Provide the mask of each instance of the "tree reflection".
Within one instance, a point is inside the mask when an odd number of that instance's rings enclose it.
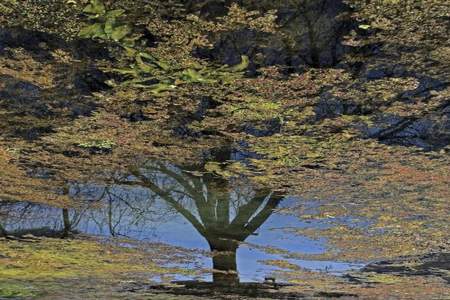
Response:
[[[187,220],[206,239],[213,254],[213,283],[218,284],[235,284],[239,283],[236,260],[236,252],[240,243],[244,241],[260,227],[269,217],[282,199],[282,194],[272,192],[268,189],[255,191],[248,187],[229,182],[220,177],[210,173],[203,173],[181,169],[168,164],[157,162],[150,162],[143,167],[132,170],[133,179],[123,183],[142,186],[147,188],[164,200]]]
[[[164,222],[170,219],[174,212],[181,214],[207,242],[212,253],[213,271],[213,283],[221,285],[239,284],[236,256],[238,246],[257,230],[269,217],[284,196],[266,189],[255,190],[242,179],[228,180],[209,172],[204,172],[204,167],[190,168],[181,168],[171,164],[153,161],[131,171],[131,175],[111,186],[86,185],[72,186],[70,193],[76,204],[71,208],[59,208],[24,202],[5,204],[0,209],[0,236],[6,236],[6,229],[10,235],[21,236],[27,234],[66,237],[79,231],[86,233],[136,237],[136,233],[148,231],[149,225],[160,221]],[[169,209],[159,206],[162,202],[168,204]]]

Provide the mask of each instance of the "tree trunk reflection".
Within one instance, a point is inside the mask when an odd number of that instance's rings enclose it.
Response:
[[[249,188],[237,188],[231,183],[218,176],[205,172],[199,172],[203,175],[193,175],[192,170],[188,171],[163,163],[149,163],[145,167],[133,169],[132,173],[137,180],[131,183],[144,186],[163,199],[173,208],[192,224],[195,229],[206,239],[212,252],[213,272],[213,280],[215,284],[224,285],[239,284],[239,279],[236,258],[236,253],[240,243],[244,241],[252,234],[267,220],[283,198],[281,194],[272,192],[267,189],[255,191]]]

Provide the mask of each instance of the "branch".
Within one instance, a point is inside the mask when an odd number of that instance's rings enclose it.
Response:
[[[204,236],[206,235],[206,231],[202,224],[196,219],[194,215],[185,208],[171,197],[169,192],[164,191],[151,181],[141,174],[136,170],[131,170],[132,175],[140,179],[143,185],[148,188],[167,202],[178,212],[190,222],[196,229],[200,234]]]
[[[263,195],[265,196],[256,196],[251,199],[248,203],[240,207],[239,206],[239,211],[237,215],[233,220],[229,226],[230,230],[243,230],[245,226],[250,220],[253,214],[254,214],[264,201],[266,199],[267,195]]]
[[[253,218],[245,227],[247,232],[250,234],[256,231],[270,216],[272,214],[274,209],[276,208],[283,198],[281,195],[274,195],[276,196],[271,197],[265,206],[260,212],[260,213]]]

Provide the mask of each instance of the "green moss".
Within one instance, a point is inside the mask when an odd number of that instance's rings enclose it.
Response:
[[[0,264],[0,281],[11,279],[18,280],[35,280],[44,279],[49,280],[69,278],[90,277],[108,278],[120,276],[127,273],[163,273],[168,271],[151,263],[150,258],[144,253],[139,252],[138,250],[98,243],[98,242],[90,240],[72,240],[50,239],[44,239],[31,243],[26,243],[15,241],[5,241],[0,244],[0,252],[8,258],[2,258],[2,264]]]
[[[258,121],[271,119],[280,117],[281,104],[277,103],[268,101],[262,99],[256,98],[249,98],[244,102],[237,105],[230,105],[228,108],[229,111],[235,119],[240,121],[244,120],[248,121],[249,120]]]
[[[164,259],[169,259],[173,262],[178,249],[169,249],[165,246],[158,244],[146,245],[144,250],[140,244],[133,244],[133,247],[125,247],[119,246],[111,241],[102,241],[92,238],[81,238],[70,240],[66,240],[54,238],[34,238],[25,242],[21,241],[0,239],[0,299],[28,299],[32,298],[45,299],[64,299],[62,295],[69,293],[75,293],[82,299],[123,299],[123,295],[115,296],[116,291],[110,290],[112,286],[119,286],[129,281],[133,281],[146,283],[153,276],[169,277],[174,274],[194,274],[201,271],[159,267],[154,261]],[[173,256],[168,257],[173,250]]]
[[[38,294],[36,290],[31,287],[27,285],[15,283],[2,282],[1,284],[0,282],[0,298],[2,299],[6,298],[7,299],[12,298],[16,299],[21,298],[29,298],[36,297]]]

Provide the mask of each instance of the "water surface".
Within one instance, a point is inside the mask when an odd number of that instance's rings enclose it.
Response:
[[[124,179],[118,184],[106,187],[93,185],[73,186],[71,192],[73,197],[82,200],[79,208],[66,210],[47,206],[25,203],[10,204],[2,221],[9,232],[36,232],[38,228],[62,232],[68,225],[71,231],[77,231],[86,234],[118,239],[140,241],[151,247],[152,243],[161,243],[182,248],[197,253],[192,261],[160,262],[166,267],[178,267],[189,269],[204,270],[196,276],[188,276],[181,274],[173,274],[176,279],[200,279],[225,284],[238,282],[261,281],[268,277],[276,277],[277,271],[283,269],[269,262],[286,262],[305,269],[336,274],[342,274],[363,265],[334,261],[307,260],[307,255],[324,253],[327,249],[326,239],[313,240],[298,234],[295,230],[310,227],[319,228],[327,225],[318,222],[304,221],[285,212],[302,203],[309,205],[307,200],[264,189],[254,189],[244,178],[227,180],[210,173],[202,173],[184,169],[166,163],[152,162]],[[151,278],[156,281],[162,278]]]

